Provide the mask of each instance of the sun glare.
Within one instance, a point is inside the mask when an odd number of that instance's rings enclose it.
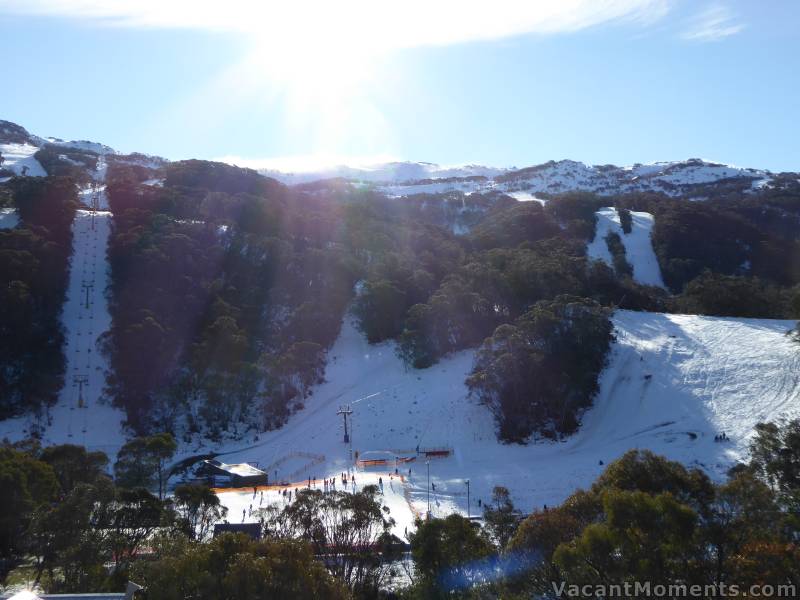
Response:
[[[276,27],[253,35],[250,49],[237,69],[240,74],[241,85],[260,90],[267,102],[277,103],[284,115],[286,128],[312,136],[316,153],[342,152],[341,141],[345,138],[361,137],[363,142],[370,142],[383,133],[383,119],[371,98],[380,60],[385,53],[360,35],[353,25],[345,21],[335,19],[325,24],[316,19],[300,30],[296,27],[283,29]]]

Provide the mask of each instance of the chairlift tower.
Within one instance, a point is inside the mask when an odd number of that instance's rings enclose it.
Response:
[[[82,281],[82,288],[85,292],[85,308],[90,309],[90,290],[93,290],[94,284],[93,282],[86,280]]]
[[[348,430],[348,422],[347,420],[349,415],[352,415],[353,411],[350,405],[346,405],[344,406],[340,406],[337,412],[337,415],[342,415],[344,422],[344,443],[349,445],[350,441],[350,436]]]
[[[84,374],[77,374],[73,376],[73,385],[77,385],[79,389],[78,402],[78,408],[85,408],[86,406],[84,401],[83,392],[83,388],[85,384],[88,388],[89,376]]]

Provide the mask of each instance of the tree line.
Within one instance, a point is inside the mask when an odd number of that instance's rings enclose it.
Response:
[[[228,533],[211,539],[212,526],[227,517],[214,492],[199,485],[178,485],[170,496],[158,497],[159,467],[176,447],[168,434],[133,440],[119,454],[112,478],[107,475],[108,457],[71,445],[42,448],[33,443],[0,445],[0,478],[7,484],[0,502],[0,561],[4,584],[31,580],[51,592],[116,591],[130,578],[145,586],[148,600],[296,597],[369,598],[513,598],[570,596],[570,590],[648,582],[654,586],[697,586],[704,590],[759,585],[797,591],[799,584],[800,486],[796,466],[800,458],[800,420],[757,425],[748,461],[732,468],[726,480],[714,483],[702,470],[687,467],[644,450],[632,450],[613,462],[588,489],[576,491],[559,505],[540,507],[515,506],[510,492],[499,485],[483,508],[481,524],[458,515],[418,521],[410,536],[410,563],[403,558],[398,540],[391,535],[392,518],[375,486],[367,486],[355,493],[299,489],[293,499],[257,508],[261,540]]]

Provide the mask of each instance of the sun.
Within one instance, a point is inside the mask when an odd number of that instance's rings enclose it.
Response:
[[[326,23],[316,19],[300,29],[296,27],[282,29],[278,27],[253,35],[249,48],[238,68],[244,85],[263,89],[265,101],[277,103],[285,114],[287,126],[300,131],[312,131],[317,152],[336,152],[341,149],[339,143],[344,136],[363,135],[371,136],[370,129],[380,128],[381,116],[372,100],[384,51],[367,41],[354,25],[342,20]]]

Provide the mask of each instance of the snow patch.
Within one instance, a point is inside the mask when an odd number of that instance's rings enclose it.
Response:
[[[587,255],[591,258],[603,261],[613,267],[612,257],[608,249],[605,238],[611,232],[615,232],[620,236],[626,251],[626,258],[633,268],[633,279],[641,284],[661,287],[665,287],[655,253],[652,246],[652,230],[654,223],[654,217],[651,213],[631,211],[632,221],[632,231],[628,234],[623,232],[617,210],[613,207],[605,207],[596,212],[597,222],[595,238],[587,247]]]
[[[38,147],[27,143],[22,144],[10,143],[0,144],[0,154],[2,154],[4,160],[0,167],[12,171],[16,176],[25,175],[37,177],[43,177],[47,175],[45,170],[34,156],[39,149]]]

